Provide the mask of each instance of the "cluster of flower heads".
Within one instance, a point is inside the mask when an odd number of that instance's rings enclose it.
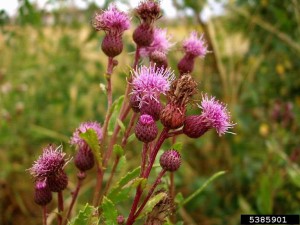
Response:
[[[64,169],[65,165],[67,164],[69,160],[66,155],[62,150],[61,146],[57,147],[54,145],[49,145],[43,149],[43,154],[35,161],[33,165],[29,170],[30,174],[35,178],[36,185],[35,186],[35,202],[40,205],[46,205],[51,201],[52,197],[51,192],[59,192],[63,190],[67,187],[68,181],[67,175],[65,174]]]

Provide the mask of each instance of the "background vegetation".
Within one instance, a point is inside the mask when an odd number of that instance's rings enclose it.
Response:
[[[225,1],[225,15],[211,18],[207,23],[202,20],[199,13],[206,4],[206,0],[173,0],[179,18],[173,19],[164,18],[159,22],[159,27],[167,27],[177,44],[169,55],[169,61],[174,70],[182,54],[180,50],[180,42],[192,30],[203,31],[212,51],[204,60],[199,58],[193,75],[199,83],[200,90],[214,95],[226,102],[231,110],[233,119],[237,124],[233,135],[228,134],[220,139],[212,131],[199,140],[194,140],[181,137],[178,141],[183,142],[183,165],[176,175],[176,190],[186,196],[196,190],[210,176],[217,171],[226,170],[226,174],[207,187],[201,195],[189,202],[179,216],[188,224],[239,224],[240,214],[300,214],[300,143],[299,139],[300,105],[300,3],[296,0],[287,1],[265,0],[256,1],[248,0]],[[39,224],[41,215],[39,208],[32,200],[34,182],[26,170],[41,152],[42,147],[52,142],[63,145],[67,154],[73,154],[74,150],[68,145],[69,137],[80,122],[94,120],[102,121],[105,111],[106,99],[98,84],[106,82],[103,76],[106,65],[106,59],[100,49],[100,40],[104,35],[93,31],[90,25],[90,18],[98,7],[92,2],[86,10],[79,10],[67,4],[63,4],[51,13],[38,8],[27,0],[21,0],[17,16],[9,18],[3,9],[0,14],[0,196],[0,224]],[[118,57],[119,63],[113,79],[115,97],[124,92],[124,81],[133,57],[134,45],[131,39],[131,31],[126,33],[126,42],[125,51]],[[128,167],[137,167],[141,149],[130,143],[126,150]],[[94,180],[90,177],[79,200],[82,204],[90,199],[89,187],[93,185]],[[71,164],[68,168],[74,179],[70,178],[70,188],[74,187],[75,177],[74,168]],[[49,1],[51,5],[57,1]]]

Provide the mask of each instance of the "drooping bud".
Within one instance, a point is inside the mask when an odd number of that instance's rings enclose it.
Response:
[[[75,157],[74,163],[75,161],[75,166],[81,171],[85,171],[89,170],[94,167],[95,162],[93,153],[87,144],[84,145],[79,147],[79,149]]]
[[[130,97],[129,102],[130,106],[133,111],[137,113],[140,112],[140,97],[136,94],[132,94]]]
[[[158,129],[156,124],[152,116],[145,114],[140,116],[135,128],[135,134],[137,138],[141,141],[145,143],[148,143],[152,141],[156,138],[158,133]]]
[[[150,46],[153,41],[154,37],[154,31],[153,26],[148,24],[142,23],[136,28],[133,34],[133,39],[137,46],[142,47],[146,47]]]
[[[173,172],[177,170],[180,167],[181,163],[181,157],[179,152],[175,150],[167,150],[161,155],[160,160],[160,164],[163,169],[167,171]]]
[[[52,198],[52,194],[50,190],[45,181],[40,181],[38,180],[35,185],[35,189],[34,198],[35,203],[39,205],[44,206],[51,202]]]
[[[160,51],[156,51],[158,50],[155,51],[150,54],[150,60],[155,63],[158,68],[162,67],[167,68],[168,66],[167,58],[166,54]]]
[[[68,183],[68,179],[67,174],[63,171],[60,172],[60,173],[55,176],[48,177],[47,180],[47,184],[52,192],[58,192],[62,191],[67,187]]]
[[[112,58],[118,55],[122,52],[123,48],[122,36],[121,35],[115,36],[117,35],[107,34],[106,34],[102,42],[102,43],[101,47],[103,51],[108,57],[112,57]]]
[[[157,100],[148,98],[148,99],[145,100],[142,105],[140,111],[141,114],[147,114],[152,116],[155,121],[157,121],[159,120],[161,111],[163,107],[161,103],[158,101]]]

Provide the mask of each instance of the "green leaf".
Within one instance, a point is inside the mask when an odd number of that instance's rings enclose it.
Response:
[[[86,204],[83,209],[80,210],[78,215],[72,221],[67,224],[70,225],[74,225],[91,224],[96,224],[98,223],[98,219],[93,216],[93,215],[96,210],[96,208],[88,204]]]
[[[181,151],[183,146],[183,143],[181,142],[177,142],[173,144],[171,148],[172,149],[179,151]]]
[[[130,143],[136,139],[136,137],[134,133],[132,134],[128,137],[128,141],[126,142]]]
[[[113,151],[116,156],[119,157],[123,156],[124,155],[124,151],[122,147],[120,145],[116,144],[113,146]]]
[[[79,136],[84,140],[85,140],[87,144],[88,144],[92,151],[97,161],[97,163],[101,168],[102,162],[102,158],[100,148],[100,144],[98,140],[98,138],[96,132],[92,129],[88,129],[85,133],[81,133]]]
[[[269,176],[261,176],[258,190],[256,194],[256,200],[257,206],[259,210],[259,213],[264,214],[272,214],[273,202],[272,193],[274,189],[273,188],[273,184],[270,180]]]
[[[145,188],[147,183],[147,179],[138,177],[139,178],[136,178],[130,181],[125,185],[124,184],[123,188],[135,188],[139,186],[140,184],[142,189],[144,189]]]
[[[192,194],[189,197],[185,199],[180,207],[187,204],[189,202],[194,198],[198,196],[206,187],[207,186],[213,181],[217,178],[221,176],[227,172],[225,171],[221,171],[216,173],[212,176],[200,187]]]
[[[118,117],[117,122],[120,127],[123,133],[124,131],[124,134],[126,129],[125,126],[122,121],[121,121]]]
[[[116,185],[116,186],[112,188],[108,195],[108,198],[112,200],[115,203],[123,201],[129,198],[128,197],[128,196],[133,187],[136,183],[131,183],[131,186],[130,184],[126,187],[124,189],[124,186],[136,179],[139,176],[140,172],[140,167],[137,167],[137,168],[129,172],[124,176],[120,179],[120,180]],[[141,182],[141,180],[137,180],[136,182]]]
[[[142,218],[148,214],[148,213],[152,211],[156,204],[160,202],[161,200],[167,196],[167,194],[163,192],[160,192],[160,193],[151,198],[150,199],[147,203],[144,208],[140,214],[137,219]]]
[[[287,173],[293,184],[299,188],[300,188],[300,174],[299,170],[291,167],[288,167],[287,169]]]
[[[112,225],[117,224],[117,219],[118,213],[115,206],[113,202],[105,196],[104,195],[102,206],[103,212],[103,216],[106,223],[106,224],[110,224]]]
[[[184,198],[181,192],[180,192],[178,193],[177,193],[174,200],[176,204],[177,203],[178,205],[182,205],[182,204],[184,200]]]

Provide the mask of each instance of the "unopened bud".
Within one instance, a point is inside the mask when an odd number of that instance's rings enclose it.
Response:
[[[156,50],[157,51],[152,52],[150,55],[150,60],[156,64],[156,67],[162,67],[167,68],[168,66],[167,58],[165,53],[161,52]]]
[[[51,202],[52,198],[52,194],[50,190],[45,181],[37,181],[35,185],[35,189],[34,198],[35,203],[39,205],[44,206]]]
[[[92,169],[94,165],[94,157],[93,153],[87,144],[82,145],[84,146],[79,147],[79,149],[75,157],[75,166],[81,171],[86,171]]]
[[[161,155],[160,160],[160,164],[163,169],[167,171],[173,172],[177,170],[180,167],[181,163],[181,157],[179,152],[175,150],[167,150]]]
[[[156,138],[158,133],[158,129],[156,124],[152,116],[151,116],[147,114],[143,114],[145,115],[141,115],[136,125],[135,130],[135,134],[137,138],[141,141],[145,143],[148,143],[152,141]]]

